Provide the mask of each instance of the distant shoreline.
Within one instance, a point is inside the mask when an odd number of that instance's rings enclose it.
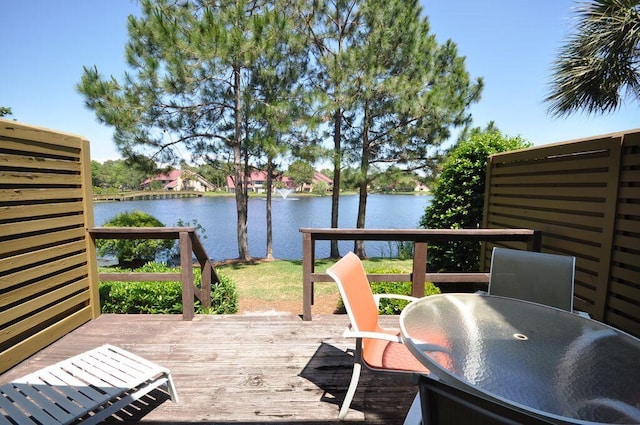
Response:
[[[235,193],[227,192],[201,192],[179,191],[133,191],[129,192],[121,192],[109,194],[93,194],[93,202],[116,202],[136,200],[171,199],[176,199],[202,197],[233,197]],[[432,192],[389,192],[375,191],[368,194],[403,195],[430,196]],[[306,192],[293,192],[287,196],[296,197],[317,197],[330,196],[332,194],[322,195]],[[259,193],[253,192],[249,194],[249,198],[266,198],[265,192]],[[346,191],[339,194],[342,196],[350,196],[358,193],[353,191]],[[281,195],[275,193],[271,196],[275,198],[281,198]]]

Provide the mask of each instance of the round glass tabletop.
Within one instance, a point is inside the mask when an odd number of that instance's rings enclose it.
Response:
[[[450,385],[510,404],[543,416],[580,423],[640,423],[640,340],[606,325],[565,311],[533,303],[507,298],[474,294],[444,294],[425,297],[408,305],[401,314],[401,329],[404,342],[414,355],[440,379]]]

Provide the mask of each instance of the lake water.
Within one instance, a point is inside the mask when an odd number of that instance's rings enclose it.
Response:
[[[195,198],[98,203],[94,205],[95,226],[101,226],[120,212],[140,210],[152,215],[166,226],[175,226],[180,220],[193,226],[194,220],[205,229],[199,234],[210,258],[215,261],[238,258],[235,197],[203,197]],[[275,194],[272,205],[273,239],[273,256],[280,259],[302,259],[302,236],[298,228],[330,228],[331,197],[296,197],[293,193],[285,199]],[[417,228],[426,206],[430,203],[431,197],[423,195],[392,195],[370,194],[368,198],[366,228]],[[266,203],[264,198],[249,198],[248,234],[250,254],[254,257],[266,257]],[[348,195],[340,197],[339,228],[355,228],[358,203],[358,195]],[[387,242],[365,242],[368,256],[392,256],[394,247]],[[321,241],[316,244],[316,258],[329,256],[329,241]],[[341,255],[354,248],[353,242],[344,241],[339,244]]]

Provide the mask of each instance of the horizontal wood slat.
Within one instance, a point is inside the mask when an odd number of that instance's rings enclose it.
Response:
[[[69,174],[36,173],[0,172],[0,179],[5,184],[19,185],[24,187],[32,185],[38,187],[57,185],[60,186],[79,186],[81,183],[81,178],[79,175]]]
[[[521,163],[537,158],[541,158],[548,162],[552,163],[564,157],[572,157],[577,160],[586,155],[606,155],[613,139],[620,140],[623,134],[617,133],[609,135],[599,136],[591,138],[569,141],[548,145],[540,146],[528,149],[523,149],[513,152],[509,152],[508,157],[497,154],[502,156],[500,163],[497,167],[516,162]]]
[[[39,233],[48,233],[56,230],[73,227],[80,227],[84,221],[82,215],[73,215],[69,216],[42,219],[38,219],[30,221],[20,221],[18,226],[16,223],[8,223],[0,225],[0,230],[4,238],[26,234]]]
[[[23,205],[6,206],[0,208],[0,220],[10,220],[15,221],[32,220],[38,217],[46,216],[51,217],[60,216],[79,215],[83,214],[83,203],[76,201],[70,202]]]
[[[492,194],[499,195],[536,196],[543,198],[559,198],[591,199],[602,202],[607,194],[606,187],[577,187],[571,186],[559,187],[555,186],[551,187],[511,186],[497,186],[492,188]]]
[[[537,164],[531,162],[530,160],[497,165],[495,175],[498,178],[503,178],[507,176],[528,175],[535,176],[558,175],[565,175],[570,176],[571,174],[580,175],[579,172],[584,171],[591,173],[601,173],[608,165],[609,158],[600,155],[596,157],[587,157],[583,156],[575,157],[550,158],[546,161],[544,170],[537,169]]]
[[[82,139],[76,135],[35,126],[21,124],[13,121],[0,120],[0,140],[3,140],[3,145],[7,145],[12,148],[11,142],[16,142],[18,147],[13,149],[23,150],[24,149],[30,152],[39,153],[50,155],[61,152],[65,152],[81,157],[80,152],[82,148],[81,143]]]
[[[41,202],[46,201],[55,201],[57,202],[65,200],[77,200],[82,198],[83,194],[81,189],[73,187],[67,188],[33,188],[0,189],[0,199],[2,199],[6,202],[21,203],[25,203],[37,201]]]
[[[71,175],[81,173],[80,164],[78,160],[64,160],[53,158],[17,155],[0,153],[0,167],[12,170],[36,170],[45,171],[53,173],[62,173]],[[13,174],[4,170],[5,176]],[[36,173],[39,171],[33,171]]]
[[[0,256],[4,256],[31,250],[57,243],[64,243],[73,240],[84,238],[86,232],[83,228],[75,227],[76,228],[66,229],[49,233],[40,233],[35,235],[22,237],[18,239],[9,239],[4,241],[0,241]]]
[[[607,173],[602,171],[592,172],[584,172],[579,174],[566,172],[569,170],[564,169],[562,174],[538,174],[536,173],[528,174],[527,184],[531,186],[556,186],[560,184],[564,186],[581,184],[579,185],[592,186],[608,181],[610,177]],[[522,174],[513,174],[515,175],[502,176],[496,175],[492,183],[496,185],[509,185],[522,186]],[[562,176],[561,184],[558,180],[559,175]]]

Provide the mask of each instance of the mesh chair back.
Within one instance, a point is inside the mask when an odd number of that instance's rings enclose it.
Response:
[[[575,273],[575,257],[502,248],[494,248],[492,254],[490,280],[488,290],[489,294],[520,299],[547,305],[569,311],[573,310],[574,277]]]

